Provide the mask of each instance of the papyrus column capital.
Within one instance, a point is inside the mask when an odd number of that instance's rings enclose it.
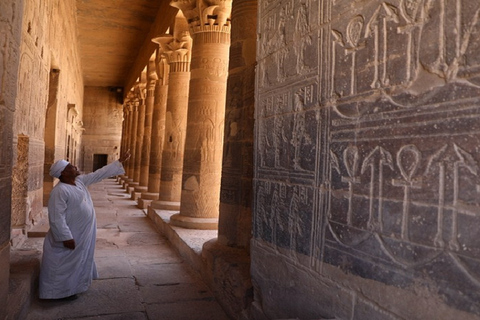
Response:
[[[186,18],[190,27],[191,34],[207,32],[215,32],[230,33],[230,20],[232,8],[232,0],[171,0],[170,5],[179,9],[182,11]]]
[[[152,39],[153,42],[158,43],[170,67],[170,72],[189,72],[190,70],[192,39],[188,30],[188,25],[184,16],[180,10],[176,16],[175,23],[174,34],[165,34],[159,37]]]
[[[156,56],[156,54],[153,54],[148,63],[149,63],[147,78],[147,96],[153,96],[156,84],[159,79],[159,76],[157,75],[156,66],[155,67],[156,61],[155,62]]]
[[[170,65],[177,63],[190,63],[191,59],[191,50],[192,40],[188,32],[184,32],[186,33],[182,33],[180,38],[175,38],[174,36],[166,34],[162,36],[156,38],[152,40],[160,45],[166,58]]]

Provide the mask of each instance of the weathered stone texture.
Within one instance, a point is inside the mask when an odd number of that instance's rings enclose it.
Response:
[[[3,243],[0,247],[0,306],[0,317],[5,318],[7,311],[7,300],[9,285],[9,280],[10,264],[9,266],[10,258],[10,247],[8,243]]]
[[[386,319],[393,317],[416,319],[431,318],[431,310],[448,309],[451,316],[479,317],[480,256],[477,232],[479,206],[479,162],[479,60],[477,52],[480,35],[480,4],[472,2],[433,2],[427,5],[422,1],[362,1],[313,1],[260,1],[257,86],[255,188],[254,237],[275,248],[285,250],[288,254],[275,256],[279,265],[290,264],[295,273],[303,268],[318,278],[315,290],[325,291],[324,279],[326,266],[336,266],[348,275],[352,282],[345,287],[358,295],[356,283],[368,278],[387,285],[387,292],[400,287],[399,296],[372,301],[376,298],[356,299],[353,319]],[[424,307],[411,315],[398,306],[402,296],[415,296]],[[297,317],[295,303],[286,299],[283,312],[270,310],[277,317]],[[270,290],[269,285],[254,271],[258,291],[264,294]],[[276,275],[281,292],[290,278]],[[312,305],[305,308],[318,311],[317,316],[329,307]],[[305,265],[299,255],[310,257]],[[303,293],[293,289],[292,297]],[[333,276],[332,283],[341,281]]]
[[[41,216],[43,204],[42,190],[44,177],[45,133],[47,103],[56,103],[57,118],[63,120],[53,124],[56,129],[55,146],[49,145],[48,153],[53,157],[48,161],[68,156],[74,163],[81,135],[78,129],[78,122],[81,117],[83,93],[83,85],[76,42],[74,41],[65,46],[65,39],[76,39],[76,31],[75,6],[74,2],[36,1],[25,1],[24,9],[16,3],[1,13],[24,15],[21,28],[16,27],[12,30],[18,30],[21,39],[13,52],[18,51],[18,79],[5,87],[18,84],[18,90],[11,90],[15,95],[15,102],[10,109],[15,111],[13,123],[13,138],[8,139],[8,134],[3,136],[2,143],[13,141],[13,149],[8,153],[14,157],[8,161],[13,164],[15,170],[12,178],[14,190],[14,206],[11,213],[15,226],[28,229],[32,222]],[[50,69],[62,70],[61,75],[56,84],[58,93],[56,97],[50,97]],[[27,145],[19,145],[25,137]],[[70,112],[76,104],[74,117]],[[8,42],[13,46],[14,42]]]
[[[232,21],[237,22],[232,25],[231,47],[230,51],[229,74],[227,89],[223,156],[220,201],[219,230],[219,240],[226,245],[247,248],[251,237],[251,205],[253,197],[252,189],[253,167],[254,100],[255,66],[255,52],[252,47],[256,37],[256,1],[245,1],[232,4]]]
[[[0,135],[2,138],[0,141],[0,199],[2,199],[2,204],[0,208],[0,319],[6,318],[7,302],[7,297],[9,289],[9,277],[10,247],[9,242],[11,234],[11,221],[12,171],[13,153],[12,149],[15,100],[17,89],[17,80],[19,61],[19,54],[21,31],[23,8],[23,0],[16,1],[10,0],[0,2]]]
[[[28,166],[29,140],[27,136],[19,136],[17,140],[16,162],[12,172],[12,209],[11,213],[12,215],[11,219],[12,227],[22,227],[27,224],[27,217],[30,211],[28,200]]]

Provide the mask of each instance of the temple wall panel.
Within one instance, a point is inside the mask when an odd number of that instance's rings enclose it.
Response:
[[[55,101],[56,105],[55,142],[54,160],[67,157],[74,162],[73,156],[77,153],[74,149],[79,146],[81,141],[81,132],[75,129],[82,116],[83,84],[80,61],[76,41],[70,41],[65,45],[66,39],[76,39],[76,9],[74,1],[40,1],[26,0],[22,11],[23,17],[18,55],[19,63],[17,87],[15,101],[15,114],[13,122],[12,152],[13,168],[20,175],[13,177],[13,190],[21,190],[21,194],[14,195],[16,204],[12,213],[14,228],[28,229],[33,221],[39,219],[42,213],[43,201],[42,193],[44,173],[46,113],[49,97],[50,70],[59,70],[58,91]],[[24,138],[28,138],[28,144],[21,147],[17,144]],[[25,156],[17,154],[26,150]],[[74,115],[68,112],[74,108]],[[25,177],[20,176],[24,170]],[[67,147],[68,141],[73,142]],[[13,10],[19,10],[16,5]],[[16,161],[23,158],[21,163]],[[4,137],[3,141],[9,141]],[[19,185],[14,184],[21,181]]]
[[[13,152],[12,148],[13,142],[13,128],[15,104],[15,99],[17,91],[18,68],[20,59],[20,55],[19,51],[20,45],[23,8],[23,0],[16,1],[12,0],[0,1],[0,135],[2,138],[0,141],[0,199],[2,199],[2,204],[0,207],[0,318],[6,318],[7,301],[7,297],[9,290],[10,253],[11,219],[11,209],[12,168]]]
[[[479,317],[480,255],[476,226],[480,223],[479,181],[480,99],[478,45],[480,38],[480,4],[466,1],[388,1],[266,1],[259,1],[259,41],[257,45],[257,72],[254,201],[252,256],[252,276],[266,313],[270,318],[311,317],[365,319],[398,319],[453,318],[474,319]]]

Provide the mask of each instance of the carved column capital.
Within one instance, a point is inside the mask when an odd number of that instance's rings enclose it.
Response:
[[[181,71],[185,72],[189,71],[189,67],[191,60],[191,52],[192,40],[190,36],[187,31],[179,34],[181,38],[176,38],[171,35],[164,35],[151,40],[159,44],[163,51],[165,57],[170,66],[172,72]]]
[[[156,54],[153,54],[148,63],[149,64],[147,70],[147,96],[153,95],[153,92],[155,88],[156,83],[159,79],[156,69],[155,65],[156,63]]]
[[[135,96],[134,100],[136,104],[139,104],[143,102],[141,101],[144,101],[146,97],[146,82],[137,82],[137,83],[134,87],[134,96]]]
[[[169,68],[167,58],[165,55],[164,49],[161,45],[161,40],[159,40],[165,36],[161,36],[159,37],[153,38],[151,41],[155,43],[159,44],[159,49],[158,47],[157,52],[155,60],[155,66],[156,74],[158,78],[156,83],[159,85],[167,85],[168,83]]]
[[[171,0],[170,5],[179,9],[182,11],[186,18],[190,27],[191,34],[206,32],[223,32],[230,33],[230,20],[232,8],[232,0]]]

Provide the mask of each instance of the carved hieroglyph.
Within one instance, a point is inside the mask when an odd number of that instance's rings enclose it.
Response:
[[[172,5],[181,9],[188,21],[193,41],[192,50],[191,75],[189,94],[189,102],[182,183],[181,206],[180,216],[172,216],[172,223],[192,228],[216,228],[217,224],[219,205],[225,110],[225,101],[230,41],[230,25],[231,1],[221,1],[193,0],[191,1],[171,1]],[[195,218],[203,218],[202,222],[196,224]]]
[[[288,262],[322,273],[322,263],[328,263],[360,276],[396,286],[412,283],[434,284],[440,294],[431,293],[450,306],[480,316],[480,306],[469,303],[480,299],[480,253],[476,227],[480,222],[480,155],[478,145],[480,134],[480,57],[480,3],[467,1],[425,0],[359,1],[340,0],[324,1],[305,0],[301,1],[261,1],[257,86],[255,187],[254,216],[254,237],[272,244],[271,251],[292,250],[283,258]],[[314,67],[308,63],[310,42],[318,49]],[[308,15],[292,8],[306,6]]]

